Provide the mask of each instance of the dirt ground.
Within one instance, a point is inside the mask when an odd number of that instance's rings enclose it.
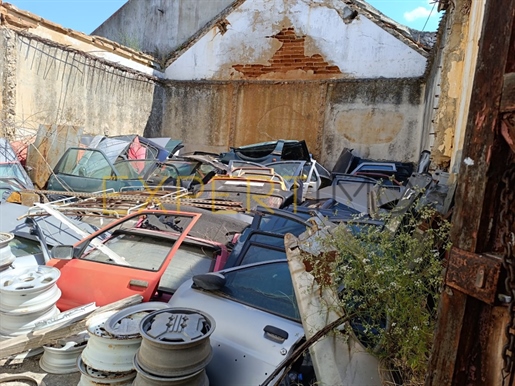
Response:
[[[80,373],[77,369],[77,372],[69,374],[49,374],[42,370],[39,365],[39,360],[43,354],[40,354],[32,357],[23,359],[23,361],[10,359],[8,360],[2,360],[0,363],[0,384],[3,386],[31,386],[35,385],[58,386],[69,386],[78,384],[80,377]],[[21,374],[26,374],[32,376],[36,381],[17,379],[10,381],[1,381],[7,377],[13,376],[20,377]]]

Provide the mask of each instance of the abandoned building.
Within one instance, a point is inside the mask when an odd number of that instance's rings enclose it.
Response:
[[[414,162],[423,150],[431,150],[432,167],[448,174],[448,182],[456,192],[456,203],[453,215],[453,239],[428,385],[467,384],[500,384],[513,369],[514,330],[504,328],[515,319],[514,254],[509,235],[515,233],[515,174],[514,83],[515,59],[515,0],[437,0],[439,9],[445,11],[436,34],[421,33],[402,26],[360,0],[215,0],[207,3],[196,0],[130,0],[90,35],[68,29],[0,1],[0,79],[3,85],[0,100],[0,119],[3,137],[19,142],[35,136],[40,125],[74,127],[75,133],[112,135],[129,134],[182,139],[188,150],[222,152],[233,146],[280,139],[305,139],[316,158],[330,170],[345,147],[364,157]],[[511,303],[499,295],[509,293]]]

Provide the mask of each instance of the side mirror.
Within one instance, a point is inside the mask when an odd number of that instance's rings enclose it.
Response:
[[[219,290],[225,286],[226,280],[225,276],[220,273],[208,273],[206,274],[194,275],[192,279],[193,283],[193,288],[199,288],[208,291],[214,291]]]
[[[74,247],[70,245],[59,245],[54,247],[53,247],[51,251],[51,257],[57,259],[61,259],[68,260],[73,258],[74,251]]]

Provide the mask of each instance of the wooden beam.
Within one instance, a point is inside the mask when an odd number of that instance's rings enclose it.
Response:
[[[41,347],[48,344],[54,343],[59,340],[79,333],[85,330],[89,321],[94,317],[109,311],[117,311],[142,302],[143,297],[139,295],[133,295],[124,299],[106,305],[98,308],[87,316],[83,314],[81,320],[71,319],[62,324],[51,326],[22,335],[13,338],[3,342],[0,351],[0,358],[5,358],[33,349]]]
[[[466,304],[466,295],[457,290],[446,287],[440,300],[439,307],[438,324],[435,332],[434,343],[429,365],[429,369],[425,384],[426,386],[433,385],[451,385],[455,367],[456,359],[465,312]]]
[[[453,228],[452,239],[454,245],[463,250],[474,252],[483,252],[475,249],[480,235],[483,239],[488,230],[488,224],[481,221],[484,215],[492,215],[483,211],[488,202],[486,196],[491,190],[492,181],[490,180],[492,159],[496,156],[495,143],[499,136],[499,110],[504,80],[504,71],[508,54],[515,6],[514,0],[500,2],[494,1],[487,2],[481,38],[479,46],[478,58],[472,91],[462,158],[469,161],[460,165],[453,220]],[[486,229],[486,233],[480,232]]]

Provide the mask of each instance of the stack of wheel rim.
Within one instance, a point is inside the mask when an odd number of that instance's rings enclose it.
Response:
[[[81,376],[78,386],[117,385],[115,386],[131,385],[136,375],[133,359],[141,344],[142,339],[139,330],[139,323],[148,312],[167,307],[165,302],[149,302],[130,307],[118,312],[113,311],[104,313],[94,318],[88,323],[87,330],[89,336],[88,343],[78,359],[77,363]]]
[[[35,267],[8,269],[0,272],[0,334],[6,337],[11,337],[26,334],[35,328],[37,323],[54,317],[60,313],[56,303],[61,296],[61,292],[57,285],[57,281],[60,276],[60,272],[57,268],[44,266],[33,266]]]
[[[39,361],[40,368],[48,373],[55,374],[67,374],[79,371],[77,364],[77,360],[86,345],[89,335],[85,332],[80,334],[61,340],[54,344],[43,346],[44,352]]]
[[[134,362],[137,373],[133,386],[156,385],[177,386],[181,385],[196,386],[208,386],[209,382],[205,369],[213,355],[209,337],[214,331],[215,323],[211,316],[198,310],[183,308],[169,308],[162,310],[156,311],[143,318],[140,324],[140,331],[143,339],[140,347],[134,358]]]
[[[14,235],[10,233],[6,233],[0,232],[0,271],[7,269],[15,261],[15,257],[10,248],[9,243],[14,239]]]

